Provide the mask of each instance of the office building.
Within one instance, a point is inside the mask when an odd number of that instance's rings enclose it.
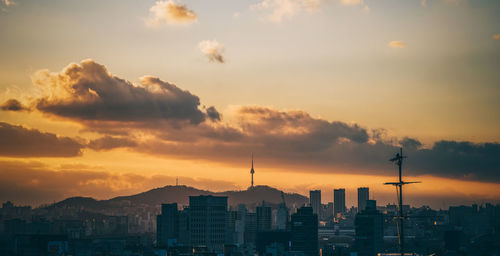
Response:
[[[365,209],[366,205],[366,201],[369,200],[369,188],[367,187],[362,187],[358,188],[358,213],[361,212]]]
[[[194,246],[207,246],[208,249],[218,252],[222,252],[226,237],[227,211],[227,197],[221,196],[189,196],[189,222],[190,244]]]
[[[312,208],[314,213],[318,215],[318,217],[320,217],[321,201],[321,190],[314,190],[310,191],[310,205]]]
[[[159,247],[165,247],[172,246],[176,245],[179,235],[179,220],[178,207],[176,202],[171,204],[162,204],[161,209],[161,214],[157,216],[157,243]]]
[[[345,189],[341,188],[342,189],[334,189],[334,216],[337,216],[338,214],[342,214],[346,212],[345,199]]]
[[[272,209],[270,206],[266,206],[263,201],[262,206],[258,206],[256,207],[257,221],[257,232],[266,231],[267,231],[271,230],[272,224]]]
[[[310,207],[300,207],[291,217],[291,250],[297,252],[301,252],[309,256],[317,256],[319,253],[318,246],[318,219],[317,215],[313,213],[313,209]]]
[[[370,256],[377,255],[377,253],[381,252],[383,245],[383,214],[376,209],[376,200],[366,200],[366,209],[357,214],[355,218],[355,249],[358,253],[359,256]]]

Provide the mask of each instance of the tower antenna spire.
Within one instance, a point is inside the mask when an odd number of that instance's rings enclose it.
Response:
[[[398,239],[400,252],[401,256],[404,256],[404,221],[405,217],[403,211],[403,186],[407,184],[420,183],[419,181],[413,182],[406,182],[402,180],[402,169],[403,159],[408,158],[402,154],[404,149],[400,148],[400,152],[396,153],[395,157],[392,158],[388,161],[395,162],[398,167],[399,173],[399,182],[388,182],[383,184],[388,185],[392,185],[396,187],[396,189],[398,200],[399,211],[398,215],[395,219],[399,220]]]
[[[252,152],[251,161],[251,171],[250,169],[251,177],[251,188],[254,188],[254,180],[253,176],[255,172],[254,169],[254,165],[253,154]]]

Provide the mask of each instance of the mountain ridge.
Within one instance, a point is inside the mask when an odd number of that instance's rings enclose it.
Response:
[[[183,185],[167,185],[167,186],[155,188],[136,194],[125,196],[120,196],[108,199],[99,200],[89,197],[84,197],[80,196],[70,197],[45,207],[46,208],[56,207],[59,208],[77,208],[96,209],[117,208],[125,206],[131,207],[145,205],[154,206],[158,206],[164,203],[177,203],[180,205],[188,205],[189,201],[189,196],[208,195],[219,196],[228,196],[228,206],[235,207],[239,204],[246,204],[248,208],[253,208],[263,202],[273,207],[275,207],[282,202],[281,195],[282,191],[273,187],[265,186],[260,186],[250,187],[245,190],[231,190],[219,192],[198,189],[194,187]],[[308,203],[309,199],[305,196],[295,193],[289,193],[283,192],[286,204],[289,206],[299,207]]]

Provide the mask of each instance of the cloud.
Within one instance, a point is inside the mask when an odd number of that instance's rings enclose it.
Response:
[[[428,4],[427,5],[427,0],[421,0],[421,2],[420,2],[422,7],[426,8]]]
[[[22,104],[21,102],[16,99],[9,99],[1,105],[0,104],[0,109],[4,111],[29,111],[30,109]]]
[[[71,119],[85,125],[86,129],[105,135],[86,143],[79,143],[69,138],[58,137],[54,134],[44,135],[53,139],[46,140],[43,145],[56,141],[74,142],[75,149],[71,155],[78,155],[81,148],[86,147],[96,150],[110,150],[114,148],[123,148],[153,155],[187,159],[200,159],[230,164],[247,164],[249,152],[256,152],[266,166],[299,171],[308,170],[315,172],[342,172],[378,175],[392,175],[393,165],[387,161],[402,145],[409,157],[407,166],[408,174],[417,175],[430,175],[460,179],[495,182],[500,183],[500,143],[475,143],[464,141],[438,141],[431,145],[425,145],[415,138],[389,136],[385,129],[369,129],[358,124],[327,120],[300,110],[280,110],[269,107],[255,106],[241,106],[228,113],[230,121],[223,121],[220,113],[213,107],[200,106],[200,101],[198,97],[156,77],[144,76],[138,86],[112,75],[100,64],[88,60],[78,64],[71,64],[58,74],[40,70],[34,77],[35,84],[41,86],[42,92],[33,105],[47,115]],[[5,124],[3,130],[28,131],[32,133],[42,133],[37,131]],[[6,141],[3,145],[17,145],[17,142]],[[2,139],[17,138],[7,134]],[[19,137],[31,142],[25,135]],[[22,149],[16,152],[31,152]],[[3,149],[4,153],[14,151]],[[64,150],[66,154],[72,151]]]
[[[9,0],[2,0],[3,5],[5,5],[7,7],[12,6],[17,4],[13,1]]]
[[[137,142],[132,139],[121,137],[106,136],[93,140],[90,141],[87,146],[88,147],[94,150],[100,151],[103,150],[110,150],[116,148],[120,148],[135,147],[137,146]]]
[[[156,1],[154,5],[149,9],[149,17],[146,21],[146,24],[150,26],[155,26],[163,24],[175,25],[184,24],[190,24],[197,21],[197,17],[196,13],[186,7],[186,5],[179,4],[172,0],[166,1]]]
[[[205,121],[208,116],[212,121],[217,110],[210,108],[210,117],[205,111],[200,109],[200,101],[198,97],[185,90],[181,89],[173,84],[151,76],[142,77],[139,85],[135,85],[108,72],[106,67],[91,60],[85,60],[78,64],[70,64],[60,72],[52,73],[47,70],[38,71],[33,77],[34,83],[42,89],[42,96],[35,100],[35,105],[38,110],[44,113],[59,117],[75,120],[90,127],[119,127],[118,123],[125,123],[130,126],[155,127],[160,128],[167,124],[180,126],[185,123],[197,125]]]
[[[84,146],[72,138],[66,137],[60,137],[51,133],[45,133],[35,129],[29,129],[22,126],[17,126],[1,122],[0,125],[0,156],[17,157],[72,157],[81,155]]]
[[[13,6],[17,4],[17,3],[11,0],[0,0],[0,10],[5,12],[6,10],[7,12],[7,8]]]
[[[320,0],[262,0],[257,3],[250,6],[250,10],[255,11],[264,12],[264,19],[271,22],[278,23],[282,22],[285,19],[289,19],[298,14],[304,11],[313,11],[318,9],[320,4]]]
[[[216,40],[202,40],[198,45],[199,48],[202,53],[203,54],[207,57],[210,62],[214,62],[223,63],[225,62],[225,60],[222,54],[223,54],[224,50],[224,45],[220,43]]]
[[[393,48],[405,48],[406,46],[406,44],[404,42],[400,41],[390,41],[388,45]]]
[[[496,40],[500,41],[500,34],[495,34],[495,36],[494,34],[492,38],[495,40]]]
[[[104,169],[90,166],[82,165],[52,167],[38,162],[10,161],[0,161],[0,178],[0,201],[4,201],[11,200],[18,204],[24,204],[39,205],[45,203],[51,203],[56,200],[61,200],[68,197],[77,196],[88,196],[100,199],[105,199],[116,196],[128,195],[142,192],[158,187],[162,187],[169,184],[175,184],[176,177],[161,175],[141,175],[129,173],[112,173]],[[209,179],[199,179],[183,176],[179,176],[179,180],[182,184],[195,186],[201,189],[209,189],[215,187],[222,190],[237,189],[238,187],[233,182]]]

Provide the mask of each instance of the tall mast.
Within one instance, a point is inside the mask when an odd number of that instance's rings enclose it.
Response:
[[[402,179],[402,167],[403,159],[408,157],[403,155],[402,148],[400,148],[400,152],[396,154],[394,158],[393,158],[388,161],[394,162],[398,165],[399,175],[399,182],[389,182],[384,185],[392,185],[396,187],[396,191],[398,195],[398,202],[399,210],[398,217],[394,218],[399,220],[398,240],[400,252],[401,256],[404,256],[404,242],[405,244],[404,235],[404,219],[405,217],[403,211],[403,186],[407,184],[416,183],[421,183],[419,182],[404,182]]]
[[[253,176],[255,172],[254,169],[253,153],[252,152],[251,163],[251,171],[250,169],[251,177],[251,188],[255,187],[254,186],[254,181]]]

